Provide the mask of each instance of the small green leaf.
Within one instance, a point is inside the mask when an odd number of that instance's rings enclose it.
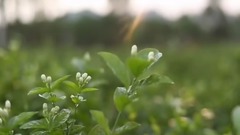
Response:
[[[84,89],[80,91],[83,93],[88,92],[97,91],[99,89],[95,88],[84,88]]]
[[[67,121],[70,115],[71,111],[68,109],[62,109],[57,115],[54,119],[54,127],[58,127],[63,124]]]
[[[237,134],[240,134],[240,106],[238,106],[234,108],[232,112],[232,117],[233,125],[237,132]]]
[[[141,125],[135,122],[128,122],[126,123],[122,126],[118,128],[113,132],[116,134],[121,134],[125,132],[129,131],[140,126]]]
[[[57,87],[59,87],[57,86],[71,76],[69,75],[65,75],[67,76],[64,76],[60,78],[53,82],[51,86],[53,90],[54,89]]]
[[[98,124],[92,128],[88,134],[89,135],[107,135],[102,127]]]
[[[144,70],[148,68],[148,66],[153,62],[149,62],[148,60],[137,57],[130,57],[127,61],[127,63],[131,71],[135,77],[138,77]]]
[[[100,127],[101,126],[102,127],[107,135],[110,135],[110,129],[108,123],[108,121],[104,115],[103,112],[95,110],[94,110],[89,111],[91,112],[92,117],[96,120]]]
[[[28,95],[39,94],[40,94],[44,93],[48,91],[48,89],[44,87],[36,87],[38,88],[31,89],[28,93]]]
[[[39,112],[24,112],[20,114],[11,118],[8,122],[8,126],[12,129],[16,127],[17,126],[18,126],[24,123],[29,120],[32,116],[38,113]]]
[[[31,135],[48,135],[50,133],[47,131],[38,131],[31,133]]]
[[[79,91],[79,89],[78,85],[73,82],[69,81],[64,81],[65,86],[66,85],[75,91]]]
[[[131,102],[131,100],[128,95],[126,88],[122,87],[117,87],[114,93],[114,102],[116,107],[119,112],[122,112],[125,107]]]
[[[117,55],[111,53],[105,52],[101,52],[99,53],[98,53],[104,60],[109,68],[110,68],[116,77],[127,87],[130,85],[130,75],[128,69],[125,65],[119,58]]]
[[[146,78],[145,83],[146,84],[148,85],[155,84],[163,83],[174,84],[174,83],[169,77],[157,74],[152,74]]]
[[[22,129],[47,129],[48,128],[47,124],[48,125],[46,121],[44,120],[46,119],[42,119],[38,120],[30,121],[24,124],[19,128]]]
[[[46,93],[42,94],[39,94],[39,96],[49,101],[54,103],[59,101],[62,100],[66,99],[66,96],[57,96],[56,94],[50,93]]]

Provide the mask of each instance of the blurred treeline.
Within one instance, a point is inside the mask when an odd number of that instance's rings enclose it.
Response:
[[[132,25],[137,17],[125,14],[123,15],[117,15],[113,13],[104,16],[100,16],[89,11],[80,12],[80,13],[66,15],[53,21],[37,20],[29,24],[23,24],[18,21],[8,26],[7,37],[18,37],[22,41],[32,45],[36,45],[43,42],[49,42],[59,45],[85,45],[89,46],[96,45],[102,45],[107,46],[125,43],[132,44],[132,43],[137,44],[172,44],[176,45],[178,44],[202,44],[205,42],[239,41],[238,36],[240,34],[240,17],[230,17],[225,15],[220,8],[215,8],[210,5],[205,11],[204,13],[198,16],[184,16],[176,21],[169,21],[154,12],[149,12],[142,15],[143,18],[139,20],[135,26]]]

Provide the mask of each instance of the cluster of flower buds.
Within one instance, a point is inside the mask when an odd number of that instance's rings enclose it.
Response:
[[[83,87],[86,83],[87,85],[92,78],[90,77],[92,76],[90,76],[86,73],[80,74],[82,73],[78,72],[76,74],[76,80],[77,80],[80,87]]]
[[[71,95],[70,97],[76,106],[78,106],[80,102],[83,102],[87,100],[85,99],[80,95]]]
[[[42,74],[41,77],[43,83],[51,83],[52,81],[52,80],[51,76],[47,76],[44,74]]]
[[[0,125],[2,125],[4,119],[6,119],[9,115],[11,107],[11,102],[8,100],[6,100],[5,103],[5,107],[3,108],[0,107]]]
[[[160,58],[162,57],[162,53],[158,52],[159,53],[155,53],[152,51],[148,53],[148,61],[155,62]]]
[[[43,116],[46,117],[49,115],[47,114],[55,115],[53,114],[59,113],[57,112],[61,109],[60,108],[59,106],[54,106],[56,107],[51,108],[50,112],[48,112],[48,107],[47,103],[44,103],[43,106]]]

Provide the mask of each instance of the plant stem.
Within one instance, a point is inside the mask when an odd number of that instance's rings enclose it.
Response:
[[[118,114],[113,127],[112,129],[112,133],[113,133],[116,127],[118,122],[121,115],[121,112],[118,112]]]

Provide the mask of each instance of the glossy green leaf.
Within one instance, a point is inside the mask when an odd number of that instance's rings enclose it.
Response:
[[[125,132],[129,131],[140,126],[141,125],[135,122],[128,122],[126,123],[122,126],[118,128],[115,128],[117,129],[113,132],[116,134],[121,134]]]
[[[46,121],[44,120],[46,119],[42,119],[38,120],[30,121],[24,124],[19,128],[21,129],[47,129],[48,127],[48,125]]]
[[[107,135],[110,135],[110,129],[108,123],[108,121],[104,115],[103,112],[95,110],[94,110],[89,111],[91,112],[92,117],[96,120],[100,127],[101,126],[102,127]]]
[[[117,55],[111,53],[105,52],[100,52],[99,55],[103,58],[107,65],[112,71],[117,78],[127,87],[130,85],[130,75],[128,69],[125,65],[119,58]]]
[[[122,112],[123,110],[131,101],[128,95],[126,88],[122,87],[117,87],[114,93],[114,97],[112,98],[114,98],[114,102],[116,107],[119,112]]]
[[[57,115],[54,119],[54,127],[58,127],[63,124],[67,121],[71,113],[72,112],[68,109],[62,109]]]
[[[70,75],[65,75],[67,76],[64,76],[60,78],[53,82],[51,86],[52,88],[53,89],[54,89],[59,86],[59,84],[66,80],[66,79],[70,77]]]
[[[102,127],[98,124],[99,125],[94,126],[90,131],[88,134],[89,135],[107,135]]]
[[[42,87],[36,87],[38,88],[31,89],[28,93],[28,95],[39,94],[40,94],[44,93],[48,91],[48,88]]]
[[[130,57],[127,61],[128,66],[134,76],[137,77],[145,70],[149,67],[148,66],[153,62],[149,62],[148,60],[137,57]]]
[[[78,85],[73,82],[69,81],[64,81],[64,84],[75,91],[79,91],[80,87],[79,89]]]
[[[234,108],[232,112],[232,117],[233,125],[235,129],[237,132],[237,134],[240,134],[240,106],[238,106]]]
[[[38,113],[39,112],[24,112],[20,114],[11,118],[8,122],[8,126],[13,129],[14,128],[17,126],[18,126],[24,123],[29,120],[32,116]]]
[[[84,89],[80,91],[83,93],[88,92],[97,91],[99,89],[95,88],[84,88]]]

